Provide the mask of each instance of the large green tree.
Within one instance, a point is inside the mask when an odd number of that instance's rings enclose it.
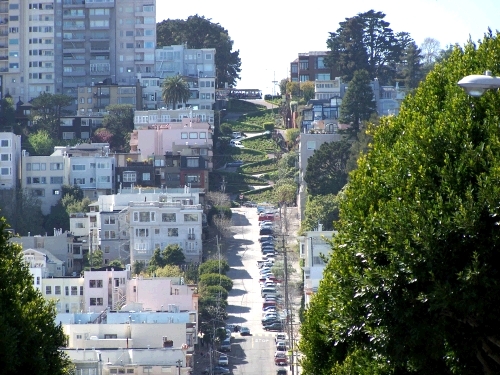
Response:
[[[128,151],[130,148],[129,144],[130,134],[134,128],[134,107],[129,104],[114,104],[106,107],[107,114],[104,115],[103,122],[103,127],[110,131],[113,135],[110,144],[110,148],[114,151]]]
[[[326,60],[327,66],[336,67],[345,81],[350,81],[357,70],[367,70],[371,80],[376,78],[383,84],[392,84],[396,74],[396,67],[402,53],[411,40],[408,33],[402,32],[395,34],[391,28],[389,22],[385,21],[385,14],[371,10],[365,13],[361,13],[342,22],[336,32],[331,32],[327,44],[329,55]]]
[[[318,292],[314,297],[301,329],[304,372],[317,374],[364,373],[353,368],[353,358],[363,357],[369,368],[384,369],[386,374],[500,374],[500,327],[497,322],[500,309],[499,257],[500,245],[499,219],[500,215],[500,141],[498,123],[500,96],[496,90],[488,92],[480,98],[470,97],[456,85],[463,76],[491,69],[495,75],[499,75],[500,35],[489,32],[478,45],[470,41],[462,48],[455,48],[448,59],[437,65],[412,95],[405,98],[399,115],[383,118],[374,135],[373,147],[358,162],[358,169],[352,172],[345,196],[341,202],[337,236]]]
[[[185,103],[189,100],[190,96],[190,92],[188,83],[183,79],[181,75],[176,75],[174,76],[165,78],[162,84],[162,98],[167,105],[171,104],[173,109],[177,109],[177,103]]]
[[[178,19],[174,20],[167,19],[157,24],[157,47],[185,44],[189,49],[216,48],[215,60],[217,81],[218,88],[223,88],[226,84],[230,87],[234,87],[240,78],[239,74],[241,70],[241,60],[239,56],[239,51],[233,51],[233,41],[229,36],[228,31],[219,24],[214,23],[202,16],[195,15],[189,17],[185,20]]]
[[[360,130],[360,126],[363,121],[367,121],[372,115],[372,114],[377,112],[375,103],[373,90],[370,84],[370,79],[367,70],[361,70],[355,72],[340,106],[340,115],[339,122],[350,125],[350,126],[347,132],[352,136],[356,135]]]
[[[28,140],[30,155],[33,156],[37,156],[41,155],[46,156],[51,154],[54,150],[54,146],[56,146],[58,140],[52,136],[47,130],[42,129],[28,135]]]
[[[323,230],[330,231],[334,229],[334,222],[339,219],[339,200],[338,195],[332,194],[325,195],[308,195],[304,215],[304,220],[301,221],[301,231],[311,231],[318,228],[318,224],[322,224]]]
[[[308,159],[306,171],[304,179],[307,184],[307,188],[308,194],[315,195],[337,194],[343,188],[347,182],[347,174],[346,165],[350,155],[350,145],[346,140],[323,143],[320,148],[315,150],[312,156]]]
[[[16,123],[15,114],[15,108],[13,100],[11,96],[5,96],[0,101],[0,129],[3,131],[13,131],[17,134],[18,127]]]
[[[153,256],[151,259],[150,264],[153,268],[162,268],[168,265],[174,265],[179,266],[185,263],[185,257],[182,248],[177,244],[169,244],[162,250],[158,249],[160,248],[155,249]]]
[[[9,243],[5,220],[0,218],[0,348],[0,366],[2,374],[10,375],[18,374],[59,375],[68,374],[70,363],[67,357],[58,349],[65,345],[66,339],[61,325],[56,325],[55,320],[56,312],[53,304],[45,300],[39,291],[33,287],[33,279],[27,266],[21,256],[21,248],[18,244]]]
[[[398,67],[399,74],[406,89],[413,89],[417,87],[423,77],[423,68],[421,51],[415,43],[411,42],[405,49],[402,54],[400,63]]]
[[[0,208],[2,216],[5,217],[12,229],[19,235],[26,236],[29,232],[33,235],[45,233],[43,226],[44,217],[41,210],[41,203],[40,199],[32,194],[30,190],[18,188],[11,191],[3,191],[0,195]]]
[[[31,115],[31,119],[35,125],[35,130],[44,130],[48,132],[50,136],[56,139],[60,139],[61,129],[60,131],[61,117],[71,112],[65,108],[71,105],[74,99],[72,97],[62,94],[52,94],[44,92],[31,101],[32,106]]]

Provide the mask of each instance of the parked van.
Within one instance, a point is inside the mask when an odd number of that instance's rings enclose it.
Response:
[[[268,294],[276,294],[277,292],[275,288],[273,287],[264,287],[266,288],[262,288],[261,295],[263,297],[264,297]]]

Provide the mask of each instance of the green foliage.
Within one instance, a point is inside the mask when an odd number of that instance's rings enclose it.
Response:
[[[267,122],[263,124],[263,127],[265,131],[273,131],[275,126],[274,120],[273,122]]]
[[[108,267],[117,267],[124,268],[124,266],[121,260],[117,259],[113,259],[115,260],[111,260],[108,265],[110,266]]]
[[[232,112],[238,112],[251,113],[255,114],[266,109],[266,107],[261,105],[258,105],[254,103],[243,100],[235,99],[229,99],[227,106],[228,110]]]
[[[309,100],[314,99],[315,95],[315,87],[314,82],[310,81],[300,82],[300,89],[302,93],[302,96],[306,102],[309,102]]]
[[[130,134],[134,128],[134,106],[127,104],[116,104],[114,105],[110,105],[106,107],[107,114],[104,115],[103,120],[103,127],[110,131],[113,136],[112,141],[110,144],[110,148],[115,151],[129,151],[129,144]]]
[[[177,265],[169,264],[167,264],[160,268],[156,268],[154,271],[156,277],[180,277],[184,274],[180,267]]]
[[[177,109],[177,103],[185,103],[189,100],[190,96],[190,91],[188,83],[184,80],[182,76],[178,74],[178,75],[167,77],[164,80],[162,84],[162,97],[163,101],[167,104],[172,104],[172,109]]]
[[[152,266],[156,269],[157,268],[162,268],[168,265],[173,265],[177,266],[181,265],[185,263],[185,256],[182,249],[178,244],[169,244],[162,250],[156,248],[151,259],[150,264]]]
[[[217,285],[213,285],[209,286],[205,286],[201,288],[201,294],[205,297],[214,298],[215,300],[218,296],[219,297],[223,300],[227,300],[228,296],[228,292],[224,287]]]
[[[245,174],[253,174],[251,175],[267,172],[275,169],[275,160],[273,159],[267,158],[267,159],[251,163],[246,164],[241,167],[240,168],[241,172]]]
[[[271,153],[278,152],[279,148],[276,143],[273,139],[267,139],[266,135],[262,135],[257,138],[253,138],[248,140],[243,140],[242,143],[245,147],[250,149],[259,151],[263,153]]]
[[[0,101],[0,130],[4,132],[8,132],[12,131],[16,134],[19,134],[19,127],[16,122],[15,113],[15,107],[14,102],[12,97],[3,97]]]
[[[28,135],[29,152],[31,156],[50,155],[54,151],[54,147],[57,143],[57,139],[50,135],[48,131],[42,129]]]
[[[407,46],[403,52],[402,59],[402,63],[400,69],[400,75],[403,80],[406,89],[412,89],[416,88],[423,77],[423,68],[421,51],[416,44],[413,42]]]
[[[220,130],[221,134],[228,136],[230,136],[231,135],[233,130],[231,124],[227,123],[222,123],[220,126]]]
[[[33,235],[38,234],[44,234],[43,223],[44,217],[41,210],[41,203],[40,199],[34,196],[29,190],[19,188],[12,191],[2,191],[0,202],[1,213],[6,220],[17,235],[26,236],[30,233]],[[52,232],[54,227],[50,228]]]
[[[489,32],[478,46],[469,41],[463,49],[456,48],[447,60],[437,65],[411,97],[405,98],[399,116],[383,118],[374,133],[373,148],[360,158],[340,204],[340,219],[332,253],[317,294],[313,298],[300,331],[304,373],[317,374],[345,373],[336,370],[355,369],[357,360],[367,369],[378,367],[382,373],[407,374],[491,374],[500,373],[498,311],[500,296],[498,277],[498,258],[500,239],[498,228],[500,185],[500,144],[498,124],[499,95],[496,90],[487,92],[480,98],[470,97],[456,84],[463,76],[478,73],[492,67],[494,76],[500,73],[496,64],[500,56],[500,35]]]
[[[349,158],[350,144],[343,140],[342,141],[323,143],[319,149],[315,150],[313,154],[308,160],[306,171],[304,178],[307,184],[307,190],[309,194],[314,195],[336,194],[344,187],[347,182],[347,174],[346,165]]]
[[[296,97],[298,96],[300,91],[300,87],[299,82],[296,82],[288,81],[286,85],[286,92],[294,97]]]
[[[135,261],[132,267],[133,276],[134,275],[140,275],[146,268],[145,262],[141,261]]]
[[[85,261],[85,265],[84,269],[88,270],[88,269],[92,270],[94,268],[100,268],[103,264],[103,253],[101,249],[96,249],[96,250],[88,252]]]
[[[234,41],[230,38],[227,30],[217,23],[214,23],[202,16],[195,15],[187,18],[187,20],[174,20],[168,19],[161,22],[157,23],[157,49],[163,46],[178,45],[185,45],[191,49],[216,48],[215,61],[217,82],[218,88],[224,88],[226,84],[230,87],[234,87],[240,78],[239,74],[241,70],[241,60],[239,56],[239,51],[232,51]]]
[[[376,113],[376,104],[373,98],[373,91],[370,85],[370,79],[367,71],[363,70],[354,72],[354,76],[342,101],[340,108],[340,115],[339,122],[350,125],[349,133],[356,134],[360,131],[360,125],[363,121],[367,121],[373,113]]]
[[[35,126],[35,130],[45,130],[53,139],[59,139],[61,116],[71,113],[64,108],[69,106],[73,103],[73,98],[69,96],[60,94],[52,94],[43,92],[31,101],[32,107],[30,116]]]
[[[199,268],[199,274],[200,276],[204,274],[214,274],[219,273],[219,269],[221,274],[225,275],[230,269],[230,267],[227,261],[225,260],[221,260],[211,259],[213,260],[208,260],[200,265]]]
[[[300,129],[294,128],[290,128],[285,131],[285,141],[290,145],[294,145],[297,141],[298,136],[299,138],[300,133]]]
[[[339,217],[339,202],[340,198],[339,195],[331,194],[325,195],[308,195],[304,215],[304,220],[301,221],[301,232],[307,231],[311,231],[317,228],[319,223],[323,225],[323,230],[328,231],[334,230],[334,222],[338,221]]]
[[[284,78],[280,80],[279,84],[279,88],[281,95],[283,95],[287,93],[287,85],[289,81],[288,78]]]
[[[233,284],[232,280],[228,277],[224,275],[216,273],[212,273],[214,274],[204,274],[200,275],[199,282],[200,287],[203,288],[211,286],[222,286],[225,290],[229,292],[232,288]]]
[[[280,182],[275,186],[273,190],[275,195],[275,200],[281,203],[286,203],[290,205],[296,202],[297,194],[297,185],[294,183],[284,183]]]
[[[58,348],[65,346],[66,339],[61,325],[55,323],[56,313],[54,305],[43,298],[40,292],[33,287],[33,279],[27,266],[20,255],[22,250],[20,246],[8,242],[8,235],[5,231],[6,227],[5,220],[0,219],[0,286],[0,345],[2,352],[0,359],[0,366],[3,374],[27,374],[60,375],[66,374],[70,366],[69,358]]]

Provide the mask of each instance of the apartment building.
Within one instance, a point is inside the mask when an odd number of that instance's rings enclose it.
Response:
[[[15,134],[11,132],[0,132],[0,189],[14,189],[18,186],[21,155],[21,136]]]
[[[297,59],[290,63],[290,72],[291,76],[290,78],[292,82],[321,81],[330,81],[339,75],[336,69],[325,66],[325,59],[328,55],[328,51],[312,51],[307,53],[299,53]]]
[[[323,255],[327,257],[331,250],[331,246],[328,241],[337,233],[333,231],[322,231],[322,224],[319,224],[317,230],[307,232],[302,236],[297,238],[299,242],[300,254],[301,259],[304,259],[304,266],[302,267],[304,272],[304,283],[305,305],[308,306],[313,294],[316,293],[323,275],[323,271],[326,265],[323,259]]]
[[[156,35],[156,0],[65,0],[61,1],[45,0],[28,1],[20,0],[0,1],[0,70],[3,86],[3,95],[8,93],[14,97],[19,96],[24,103],[44,92],[69,95],[78,98],[78,86],[90,86],[109,78],[114,83],[129,85],[135,84],[137,72],[154,76]]]

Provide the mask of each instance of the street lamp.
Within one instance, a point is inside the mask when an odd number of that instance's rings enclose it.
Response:
[[[492,76],[492,72],[488,70],[484,75],[470,75],[463,78],[457,84],[464,89],[470,96],[479,97],[488,89],[496,89],[500,88],[500,78]]]

